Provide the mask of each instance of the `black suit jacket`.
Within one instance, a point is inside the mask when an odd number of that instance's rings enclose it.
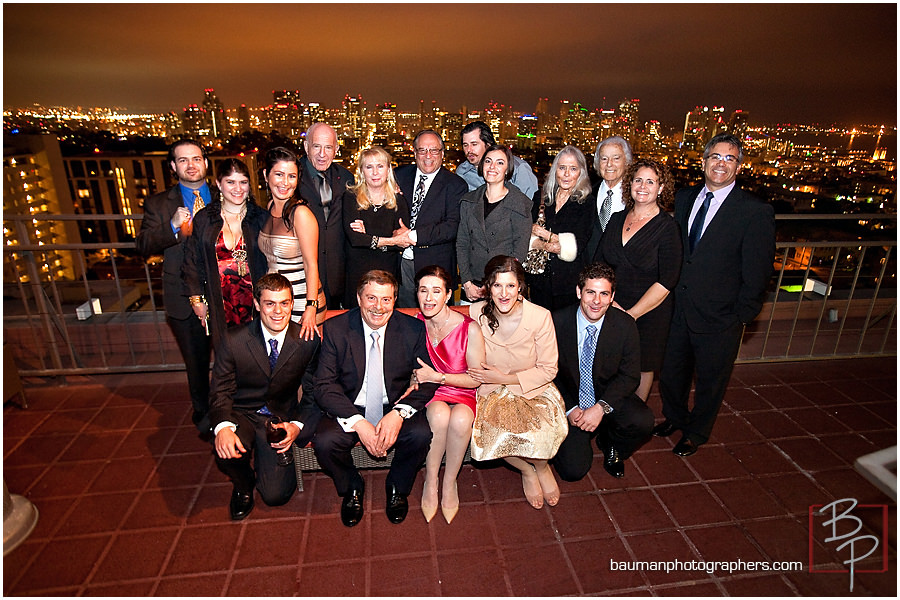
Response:
[[[456,248],[455,244],[460,220],[460,198],[469,190],[465,180],[442,166],[437,172],[421,205],[415,228],[417,235],[417,244],[414,248],[414,268],[416,272],[425,266],[438,265],[447,270],[454,278],[454,286],[456,282]],[[412,210],[416,180],[416,164],[399,167],[395,172],[395,177],[408,208]]]
[[[327,320],[324,326],[324,338],[314,381],[315,397],[322,410],[336,418],[347,418],[361,413],[354,403],[362,388],[366,372],[367,351],[360,309],[356,308]],[[431,366],[426,345],[424,324],[417,319],[395,310],[384,329],[382,343],[384,379],[389,401],[387,407],[389,411],[409,386],[412,371],[420,366],[415,359],[420,358]],[[427,402],[433,397],[437,384],[419,384],[419,388],[402,401],[417,410],[423,410]]]
[[[188,292],[182,276],[185,248],[185,241],[190,237],[181,235],[176,236],[171,227],[171,220],[178,208],[184,205],[180,189],[178,185],[168,190],[149,197],[144,204],[144,215],[136,241],[136,250],[145,257],[162,253],[164,259],[162,281],[165,310],[169,316],[183,320],[194,316],[188,301]],[[212,201],[218,200],[218,189],[214,186],[209,186]]]
[[[311,397],[301,398],[301,380],[313,361],[320,344],[318,336],[308,341],[299,338],[300,326],[292,321],[289,325],[274,371],[270,371],[267,346],[264,340],[260,321],[258,317],[248,324],[228,330],[223,343],[217,350],[213,370],[210,400],[210,421],[213,427],[224,421],[233,421],[232,411],[254,412],[265,405],[274,414],[285,420],[295,420],[315,426],[320,410]]]
[[[596,399],[606,401],[615,411],[622,407],[625,399],[633,395],[640,381],[640,343],[636,323],[628,314],[613,306],[609,306],[598,335],[593,367],[593,384]],[[557,334],[559,369],[554,381],[564,399],[567,411],[579,405],[579,386],[580,382],[578,337],[576,315],[580,308],[576,306],[558,310],[553,313],[553,320]]]
[[[675,196],[675,220],[680,225],[684,254],[680,277],[674,291],[675,310],[681,312],[691,330],[700,333],[713,333],[723,331],[739,323],[749,324],[760,312],[767,284],[772,273],[775,248],[775,224],[773,208],[758,198],[742,190],[736,185],[718,210],[692,253],[689,248],[688,236],[689,232],[688,221],[692,206],[703,186],[696,186],[681,190]]]
[[[318,177],[310,177],[309,172],[316,172],[306,155],[301,160],[303,167],[299,189],[300,197],[305,200],[316,218],[319,230],[318,249],[318,257],[319,275],[329,303],[333,297],[339,300],[343,299],[345,280],[345,239],[343,226],[342,199],[347,186],[355,183],[353,175],[345,167],[333,162],[324,173],[331,187],[332,193],[332,201],[327,222],[318,189]]]

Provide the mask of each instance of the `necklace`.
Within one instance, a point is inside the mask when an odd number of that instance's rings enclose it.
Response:
[[[236,269],[240,277],[244,277],[248,274],[247,254],[245,242],[243,235],[239,238],[234,232],[231,223],[224,214],[239,215],[237,221],[241,224],[246,213],[246,203],[238,213],[233,213],[226,210],[223,204],[223,219],[234,241],[234,246],[231,252],[232,258],[236,265]]]
[[[444,327],[448,324],[452,316],[452,311],[448,310],[448,314],[443,324],[439,325],[435,325],[431,328],[435,331],[432,332],[432,342],[435,346],[440,340],[439,336],[442,332]],[[433,322],[429,318],[429,323]]]
[[[631,211],[632,217],[630,222],[626,224],[625,232],[630,231],[635,224],[640,222],[646,219],[652,215],[648,214],[634,219],[634,210]]]

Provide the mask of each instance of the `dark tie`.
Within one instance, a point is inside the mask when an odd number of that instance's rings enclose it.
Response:
[[[414,194],[413,204],[411,208],[409,229],[414,229],[419,211],[425,194],[425,182],[427,175],[421,173],[419,181]]]
[[[194,198],[194,203],[192,211],[192,215],[197,215],[195,214],[206,206],[199,190],[193,190]]]
[[[611,215],[611,209],[613,192],[610,188],[607,193],[606,197],[603,201],[600,209],[599,216],[601,228],[604,232]]]
[[[319,181],[319,193],[321,205],[322,205],[325,219],[327,222],[330,212],[330,205],[332,201],[332,191],[330,186],[327,181],[324,173],[318,171]]]
[[[365,417],[373,426],[377,425],[384,415],[383,404],[383,374],[380,367],[381,363],[381,353],[378,341],[380,334],[376,331],[371,334],[373,341],[369,351],[366,370],[366,376],[367,380]]]
[[[272,338],[268,341],[271,348],[269,355],[270,372],[273,372],[278,359],[279,354],[278,349],[278,339]]]
[[[595,325],[591,324],[586,327],[587,335],[582,347],[579,368],[580,375],[579,388],[579,407],[584,410],[593,406],[596,402],[594,394],[593,379],[593,370],[594,356],[596,348],[596,339],[597,329]]]
[[[689,247],[691,254],[693,251],[702,234],[704,223],[711,201],[714,196],[713,192],[707,192],[702,205],[695,217],[689,232]]]

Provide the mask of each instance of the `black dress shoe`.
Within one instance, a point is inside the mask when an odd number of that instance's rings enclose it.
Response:
[[[232,520],[242,520],[248,516],[254,507],[254,503],[253,492],[248,493],[244,493],[234,489],[230,502],[230,515]]]
[[[619,452],[611,444],[606,447],[604,452],[605,456],[603,464],[605,470],[611,475],[617,478],[624,478],[624,460]]]
[[[341,519],[343,524],[348,527],[352,527],[358,524],[361,520],[363,516],[363,490],[354,489],[343,497],[344,499],[341,505]]]
[[[403,495],[397,492],[395,486],[390,486],[387,490],[386,514],[388,518],[392,523],[397,524],[403,522],[407,515],[408,511],[408,506],[407,495]]]
[[[685,457],[692,455],[697,452],[698,448],[697,444],[685,436],[673,447],[673,453],[680,456]]]
[[[675,432],[678,428],[674,423],[666,419],[661,423],[655,426],[652,431],[652,435],[658,437],[666,437],[670,435]]]

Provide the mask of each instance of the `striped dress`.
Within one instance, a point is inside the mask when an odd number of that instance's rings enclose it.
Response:
[[[291,282],[294,301],[291,319],[295,322],[299,323],[306,308],[307,294],[306,278],[299,240],[295,236],[288,234],[275,234],[262,231],[259,235],[258,246],[268,259],[268,273],[277,272],[284,276]],[[318,312],[322,313],[326,312],[324,293],[320,285]]]

